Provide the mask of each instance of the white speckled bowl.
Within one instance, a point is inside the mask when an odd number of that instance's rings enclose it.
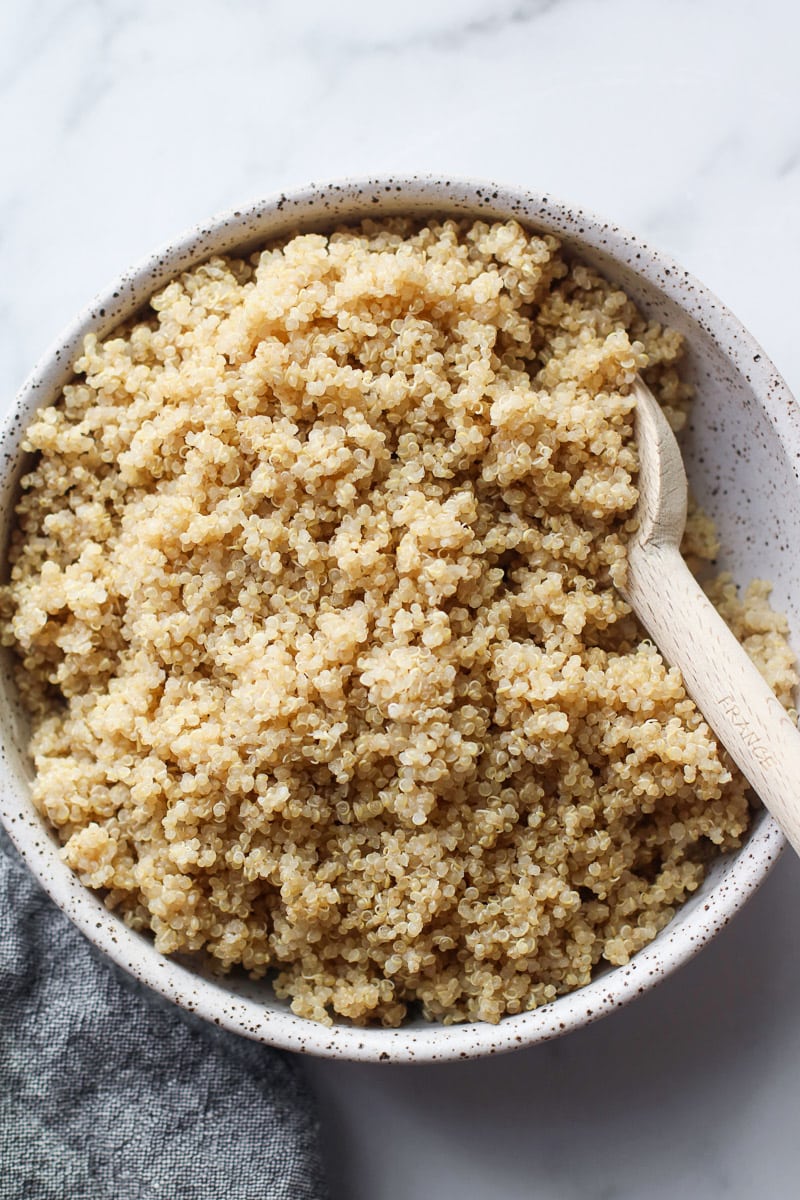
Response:
[[[678,328],[687,336],[690,372],[699,392],[684,446],[695,495],[718,523],[722,542],[721,564],[743,583],[756,575],[774,580],[776,605],[788,613],[796,646],[800,647],[800,557],[788,554],[800,524],[800,423],[796,406],[783,380],[743,326],[713,295],[675,263],[619,228],[544,196],[485,183],[421,178],[346,182],[309,188],[228,212],[181,237],[120,278],[84,311],[45,355],[24,386],[2,431],[2,519],[6,538],[23,463],[19,443],[35,409],[52,401],[71,376],[71,364],[88,330],[104,335],[137,310],[163,282],[214,253],[223,253],[302,230],[329,228],[337,222],[402,213],[516,218],[527,225],[558,234],[569,247],[626,290],[649,316]],[[705,882],[664,931],[626,967],[603,970],[591,985],[528,1014],[505,1018],[499,1025],[467,1024],[447,1027],[415,1021],[395,1030],[325,1027],[294,1016],[267,986],[241,979],[215,980],[186,962],[159,956],[148,937],[131,931],[76,879],[59,858],[56,840],[31,805],[25,727],[6,659],[3,668],[1,816],[15,844],[44,888],[86,935],[124,969],[175,1002],[230,1030],[286,1049],[349,1059],[422,1062],[487,1055],[550,1039],[595,1020],[641,994],[700,950],[744,904],[765,878],[783,847],[783,836],[764,811],[758,814],[745,847],[715,863]]]

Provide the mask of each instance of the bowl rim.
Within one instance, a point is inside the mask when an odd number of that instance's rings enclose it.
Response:
[[[703,948],[759,888],[785,846],[783,835],[768,813],[760,814],[744,847],[731,856],[724,876],[694,910],[684,906],[650,944],[636,954],[627,966],[608,969],[585,987],[530,1012],[504,1018],[497,1026],[485,1023],[406,1025],[396,1029],[366,1028],[343,1024],[323,1025],[287,1012],[268,1009],[262,1000],[232,992],[222,984],[156,952],[151,940],[129,929],[61,860],[54,836],[26,798],[26,786],[3,746],[0,750],[0,817],[16,847],[41,886],[87,938],[124,970],[171,1001],[221,1027],[281,1049],[355,1061],[422,1063],[488,1056],[550,1040],[595,1021],[645,992]],[[381,216],[380,200],[391,194],[396,212],[422,210],[448,215],[463,209],[491,217],[496,209],[530,227],[552,229],[622,263],[681,306],[708,334],[736,370],[747,378],[782,446],[787,443],[786,410],[793,409],[793,430],[800,448],[800,424],[789,388],[752,335],[714,294],[674,260],[624,228],[551,196],[485,180],[425,175],[341,179],[275,193],[223,211],[181,233],[119,275],[90,301],[47,349],[22,386],[0,429],[0,446],[5,480],[20,463],[22,436],[34,411],[54,398],[86,332],[105,334],[170,279],[211,256],[257,240],[252,227],[280,216],[294,216],[293,226],[321,225],[326,197],[333,223],[368,215]],[[263,242],[277,236],[266,231]]]

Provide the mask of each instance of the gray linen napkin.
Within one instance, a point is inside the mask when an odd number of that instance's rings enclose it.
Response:
[[[325,1200],[313,1103],[293,1058],[212,1028],[154,996],[126,977],[96,951],[39,889],[0,829],[0,1199],[9,1200]]]

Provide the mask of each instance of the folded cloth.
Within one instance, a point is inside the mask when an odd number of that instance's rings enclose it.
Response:
[[[4,1200],[294,1200],[323,1200],[328,1195],[321,1170],[313,1102],[291,1057],[213,1028],[146,991],[103,958],[40,890],[0,830],[0,1197]]]

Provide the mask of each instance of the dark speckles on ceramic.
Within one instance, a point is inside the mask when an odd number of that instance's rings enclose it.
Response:
[[[53,400],[70,377],[72,363],[88,330],[103,336],[136,311],[167,280],[212,254],[244,249],[303,230],[321,230],[343,221],[400,214],[516,218],[530,226],[559,235],[572,250],[626,290],[652,319],[675,326],[687,336],[690,371],[699,393],[684,445],[693,492],[717,522],[721,537],[720,565],[742,582],[758,576],[775,582],[775,603],[788,614],[796,645],[800,645],[799,556],[785,553],[795,542],[800,519],[800,415],[787,387],[753,338],[716,298],[679,266],[626,232],[550,198],[487,183],[416,177],[333,183],[277,196],[228,213],[185,235],[121,277],[83,313],[47,353],[24,386],[0,436],[3,469],[0,491],[4,532],[7,539],[22,464],[21,437],[35,409]],[[361,1029],[342,1024],[327,1028],[294,1016],[265,984],[215,978],[181,960],[158,956],[148,938],[129,929],[74,877],[58,856],[57,844],[30,803],[31,768],[25,754],[26,728],[5,660],[2,665],[3,687],[0,812],[12,838],[45,889],[92,941],[126,970],[173,1001],[234,1032],[290,1050],[333,1057],[389,1062],[430,1062],[488,1055],[551,1039],[596,1020],[646,991],[702,948],[758,888],[783,848],[783,836],[765,812],[758,813],[745,848],[716,862],[704,884],[660,935],[625,967],[600,971],[591,985],[532,1012],[504,1019],[499,1025],[475,1024],[443,1026],[412,1022],[397,1030]]]

